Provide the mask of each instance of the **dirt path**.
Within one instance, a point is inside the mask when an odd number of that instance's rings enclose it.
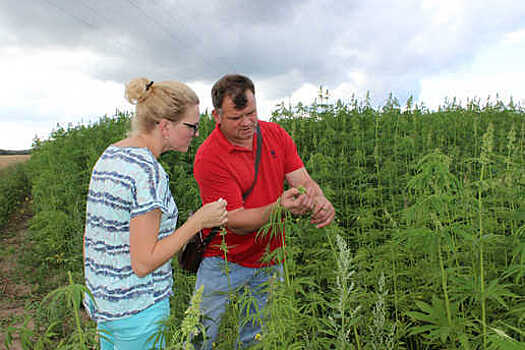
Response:
[[[0,230],[0,341],[0,348],[14,350],[23,349],[21,345],[20,340],[15,338],[8,349],[4,343],[8,326],[12,326],[19,327],[23,325],[25,315],[29,315],[29,311],[26,311],[26,306],[35,296],[31,294],[34,289],[25,279],[25,268],[19,261],[21,254],[24,249],[28,249],[27,241],[24,239],[27,233],[28,223],[29,219],[32,215],[30,208],[30,201],[26,200],[16,211],[11,217],[8,224],[4,229]],[[31,328],[31,323],[27,325]]]
[[[0,155],[0,169],[10,166],[17,163],[25,161],[30,158],[30,155]]]

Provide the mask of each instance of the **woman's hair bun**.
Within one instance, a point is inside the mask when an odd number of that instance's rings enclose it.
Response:
[[[126,84],[125,93],[126,98],[130,103],[135,105],[143,101],[148,97],[152,90],[153,81],[143,77],[133,79]]]

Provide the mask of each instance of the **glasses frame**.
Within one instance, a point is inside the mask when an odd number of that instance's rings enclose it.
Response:
[[[199,129],[199,123],[194,124],[185,122],[182,123],[182,124],[192,129],[193,131],[193,132],[194,137],[197,133]]]

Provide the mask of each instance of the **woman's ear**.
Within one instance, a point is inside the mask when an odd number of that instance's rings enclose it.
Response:
[[[162,137],[166,138],[168,135],[169,130],[168,129],[170,125],[168,124],[172,123],[166,119],[163,119],[158,122],[157,121],[157,126]]]

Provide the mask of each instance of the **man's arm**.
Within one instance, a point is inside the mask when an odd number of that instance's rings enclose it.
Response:
[[[311,177],[305,168],[303,167],[286,174],[286,180],[290,186],[295,187],[303,186],[306,190],[307,196],[311,198],[314,204],[311,223],[316,225],[317,229],[323,227],[331,223],[335,215],[335,210],[333,206],[324,195],[320,187]]]
[[[244,235],[256,231],[265,224],[269,219],[271,212],[276,205],[276,203],[272,203],[263,207],[247,209],[243,207],[233,210],[228,212],[228,221],[227,228],[237,234]]]
[[[277,205],[281,205],[286,208],[292,211],[292,212],[302,210],[305,208],[312,208],[313,205],[309,197],[301,193],[295,188],[291,188],[283,193],[277,201],[266,206],[256,208],[246,209],[242,207],[228,212],[228,221],[227,226],[232,232],[242,235],[257,231],[268,222],[272,211]]]
[[[292,188],[283,193],[280,199],[280,204],[284,207],[288,209],[294,214],[303,214],[311,210],[312,212],[312,224],[315,224],[318,229],[331,223],[335,215],[335,210],[332,204],[327,200],[318,184],[312,179],[304,167],[286,174],[286,179]],[[271,212],[278,202],[262,207],[247,209],[242,207],[228,212],[228,228],[233,232],[239,234],[247,234],[256,231],[268,222]],[[306,190],[306,195],[302,195],[296,187],[303,186]]]

